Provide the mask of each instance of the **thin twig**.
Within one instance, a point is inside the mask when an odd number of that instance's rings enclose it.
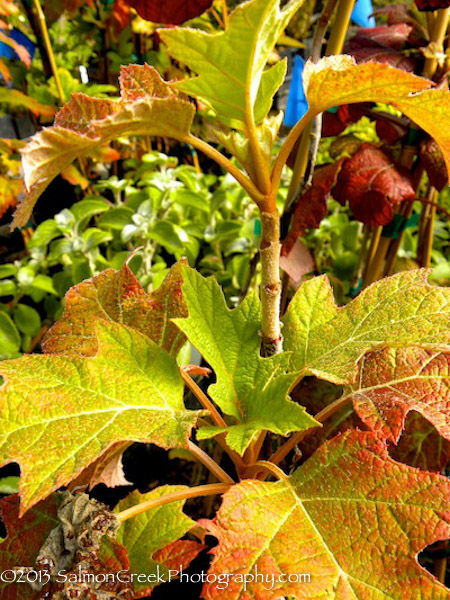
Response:
[[[125,510],[120,512],[116,515],[119,521],[123,522],[142,513],[166,504],[190,498],[220,494],[227,492],[233,485],[221,483],[219,484],[210,484],[182,490],[172,493],[137,504]]]
[[[269,458],[270,463],[279,464],[296,445],[312,432],[320,428],[320,425],[309,429],[300,431],[293,435]],[[314,417],[319,423],[323,423],[343,406],[350,401],[351,396],[350,394],[341,397],[326,407],[316,415]]]
[[[188,374],[184,369],[180,369],[181,376],[186,385],[194,395],[199,401],[202,406],[211,413],[211,417],[214,423],[219,427],[227,427],[227,424],[216,408],[211,401],[192,378]]]
[[[205,452],[193,442],[189,440],[188,443],[188,448],[191,453],[206,467],[214,474],[217,479],[223,483],[230,484],[235,483],[233,479]]]
[[[231,161],[209,144],[191,134],[189,134],[184,141],[211,158],[232,175],[248,193],[250,196],[263,211],[264,209],[266,198],[257,188],[247,175],[235,166]]]
[[[257,462],[253,465],[249,466],[245,474],[246,477],[250,478],[252,473],[256,477],[259,472],[263,471],[268,472],[276,477],[276,479],[284,481],[289,483],[289,479],[285,472],[272,462],[262,460]]]

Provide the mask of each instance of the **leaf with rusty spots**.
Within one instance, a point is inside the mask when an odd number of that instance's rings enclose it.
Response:
[[[381,437],[396,443],[403,429],[407,413],[412,410],[419,412],[431,423],[443,437],[450,440],[450,352],[435,352],[417,347],[410,348],[385,348],[367,354],[361,361],[357,382],[346,390],[346,394],[350,395],[356,410],[362,420]]]
[[[18,494],[3,498],[0,502],[0,515],[6,527],[7,533],[6,539],[0,543],[0,572],[4,573],[16,567],[29,567],[33,566],[43,543],[50,532],[58,523],[57,510],[61,502],[61,497],[55,493],[37,504],[23,516],[19,516],[20,499]],[[0,593],[3,600],[38,600],[40,593],[34,591],[25,583],[10,583],[0,580]]]
[[[179,25],[189,20],[199,16],[212,6],[213,0],[164,0],[162,3],[161,0],[125,0],[128,5],[135,9],[141,18],[156,23]]]
[[[317,277],[302,284],[291,302],[283,319],[284,349],[291,354],[290,370],[298,373],[298,378],[311,374],[338,384],[353,383],[358,372],[357,363],[366,352],[387,346],[399,348],[416,345],[434,351],[447,350],[450,343],[450,288],[432,286],[427,283],[429,271],[425,269],[402,272],[374,283],[365,289],[346,306],[339,308],[335,303],[332,289],[326,276]]]
[[[34,135],[22,151],[24,178],[27,195],[17,209],[14,217],[13,226],[23,226],[27,221],[38,198],[56,176],[76,159],[93,150],[121,136],[147,135],[157,135],[170,137],[183,141],[188,136],[195,110],[192,104],[178,96],[169,84],[163,81],[155,69],[145,64],[123,66],[121,73],[121,98],[117,100],[92,98],[81,93],[72,94],[72,98],[56,115],[54,125]],[[137,94],[137,82],[142,86]]]
[[[326,57],[315,63],[308,61],[303,72],[303,79],[306,95],[309,105],[309,117],[339,105],[360,102],[378,102],[390,104],[402,112],[435,139],[444,155],[448,172],[450,165],[450,115],[448,110],[450,91],[430,89],[430,81],[382,63],[366,63],[357,65],[352,57],[344,55]]]
[[[395,208],[402,202],[406,200],[412,200],[415,196],[412,177],[407,169],[396,166],[392,159],[383,151],[370,144],[364,143],[359,148],[355,154],[344,163],[333,191],[333,197],[344,206],[347,202],[355,218],[365,224],[374,226],[385,225],[391,222],[395,213]]]
[[[118,442],[151,442],[164,448],[185,447],[198,413],[186,410],[183,403],[183,384],[176,361],[144,335],[135,330],[111,321],[98,320],[98,350],[96,356],[87,358],[57,355],[27,356],[0,363],[0,373],[6,382],[0,389],[0,422],[2,433],[0,448],[0,464],[15,461],[20,464],[22,474],[21,481],[22,513],[59,486],[66,485],[91,463],[95,461]]]
[[[283,255],[289,254],[297,238],[303,235],[307,229],[318,228],[322,220],[327,215],[327,201],[332,189],[336,182],[344,161],[341,159],[333,163],[315,168],[312,184],[302,196],[296,204],[290,230],[283,243],[282,250]]]
[[[207,548],[207,546],[198,542],[191,540],[184,540],[180,539],[170,543],[162,549],[155,552],[153,557],[156,562],[163,563],[169,570],[179,571],[181,566],[184,570],[188,568],[190,564],[198,555],[201,552]]]
[[[242,303],[233,310],[228,309],[222,290],[213,278],[205,278],[192,269],[185,267],[183,273],[183,292],[188,308],[189,318],[175,320],[177,324],[214,370],[217,381],[207,389],[210,396],[223,412],[233,418],[233,422],[226,428],[211,426],[201,427],[196,434],[199,439],[208,438],[226,432],[227,443],[241,455],[260,431],[267,430],[283,435],[293,431],[310,428],[318,423],[307,414],[303,408],[288,399],[288,392],[295,379],[295,375],[286,373],[289,357],[286,353],[267,358],[260,358],[260,301],[255,293],[248,294]]]
[[[118,271],[110,269],[71,288],[65,298],[65,309],[62,316],[46,335],[43,341],[44,352],[48,354],[63,354],[69,356],[94,356],[98,347],[95,330],[97,320],[118,322],[129,326],[146,335],[159,346],[175,357],[185,342],[185,337],[170,319],[187,316],[187,309],[181,292],[183,260],[173,266],[158,289],[150,294],[146,293],[127,265]]]
[[[205,600],[271,600],[281,597],[336,600],[386,598],[432,598],[436,600],[448,600],[448,589],[421,566],[416,559],[418,553],[429,544],[450,537],[449,508],[450,481],[437,474],[425,473],[393,461],[388,455],[386,447],[373,433],[354,431],[335,438],[323,446],[286,481],[272,482],[244,481],[226,493],[216,518],[206,524],[210,533],[219,539],[209,574],[230,573],[234,575],[226,589],[217,589],[217,582],[206,583],[203,592]],[[266,581],[248,579],[245,592],[242,576],[256,574],[256,568],[258,573],[276,579],[268,591]],[[293,576],[290,582],[275,581],[282,574]],[[295,579],[298,574],[309,574],[309,581]]]
[[[450,441],[440,436],[434,427],[419,412],[411,411],[407,416],[403,432],[396,445],[390,445],[389,453],[393,459],[398,461],[423,470],[445,474],[445,470],[450,466]]]
[[[187,517],[182,510],[185,500],[179,500],[146,511],[123,522],[117,533],[116,540],[127,548],[130,562],[130,572],[150,576],[159,570],[160,576],[167,580],[169,570],[173,565],[173,560],[179,556],[183,562],[176,564],[173,569],[178,571],[179,566],[188,564],[204,547],[197,543],[195,551],[191,544],[186,548],[179,538],[186,534],[195,525],[195,521]],[[162,497],[168,494],[186,490],[186,486],[170,486],[166,485],[157,488],[146,494],[141,494],[135,491],[118,504],[118,510],[123,511],[137,504]],[[135,580],[135,598],[146,597],[157,583],[155,578],[154,582],[139,582]]]
[[[447,175],[444,158],[441,151],[435,141],[431,139],[429,139],[421,143],[420,150],[420,159],[432,185],[440,192],[447,184]]]

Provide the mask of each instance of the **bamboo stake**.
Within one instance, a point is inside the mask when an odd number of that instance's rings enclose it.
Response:
[[[50,39],[46,22],[45,16],[40,3],[39,0],[33,0],[33,5],[37,13],[42,35],[50,64],[55,81],[56,86],[61,105],[65,104],[65,99],[63,90],[57,67],[53,50]]]

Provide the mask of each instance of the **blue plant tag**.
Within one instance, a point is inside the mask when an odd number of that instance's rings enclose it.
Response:
[[[292,77],[284,121],[284,125],[291,127],[295,125],[306,113],[308,109],[308,103],[305,95],[302,78],[305,62],[299,55],[295,55],[294,64]]]
[[[372,27],[376,26],[375,16],[371,16],[373,12],[372,0],[356,0],[351,16],[352,21],[356,24],[362,27]]]

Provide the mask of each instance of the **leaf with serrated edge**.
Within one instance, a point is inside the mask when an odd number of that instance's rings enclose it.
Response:
[[[422,269],[400,273],[372,284],[345,307],[338,308],[334,301],[332,289],[326,276],[317,277],[304,283],[295,295],[283,320],[284,348],[292,353],[290,370],[297,372],[299,377],[312,374],[335,383],[343,384],[353,382],[357,373],[357,361],[367,352],[381,346],[401,347],[420,345],[432,350],[446,350],[450,342],[450,289],[432,286],[427,283],[428,270]]]
[[[286,435],[293,431],[314,427],[317,423],[302,407],[289,400],[287,394],[296,377],[286,374],[289,356],[284,354],[266,358],[260,358],[260,304],[256,294],[248,294],[240,306],[232,310],[227,308],[224,296],[217,282],[212,278],[204,278],[194,270],[185,267],[183,271],[183,293],[188,307],[189,317],[185,319],[175,319],[176,323],[213,368],[218,382],[208,388],[209,395],[225,413],[235,418],[236,422],[226,429],[227,442],[233,449],[242,454],[259,431],[268,430],[281,435]],[[225,430],[218,427],[202,427],[198,432],[198,438],[212,437]]]
[[[217,590],[217,583],[205,584],[203,597],[208,600],[271,600],[282,597],[331,600],[418,599],[448,600],[449,590],[416,562],[417,553],[430,543],[450,537],[449,508],[450,482],[443,476],[419,471],[391,460],[384,445],[373,433],[354,431],[333,439],[318,451],[286,481],[274,483],[245,481],[226,493],[215,520],[209,523],[208,529],[219,541],[209,574],[233,573],[227,589]],[[259,574],[259,581],[247,581],[246,591],[236,576],[255,573],[256,568]],[[296,574],[310,574],[310,581],[295,580]],[[276,582],[277,577],[293,575],[291,582]],[[275,581],[272,587],[270,578],[273,574]]]
[[[57,510],[63,498],[57,494],[53,494],[36,505],[23,516],[19,518],[20,499],[18,493],[0,500],[0,515],[7,530],[7,538],[0,543],[0,572],[3,573],[16,567],[29,567],[33,566],[45,539],[54,527],[60,523],[57,517]],[[30,586],[25,583],[8,583],[0,579],[0,593],[2,600],[37,600],[41,597],[40,593],[32,590]]]
[[[83,154],[121,136],[150,135],[168,136],[183,141],[189,133],[194,114],[194,108],[192,104],[180,98],[170,86],[162,80],[156,70],[147,65],[130,65],[121,68],[121,99],[117,100],[91,98],[81,93],[72,94],[72,98],[56,115],[55,124],[34,135],[22,151],[24,179],[27,195],[18,207],[14,216],[13,227],[25,225],[38,198],[54,178],[66,167]],[[136,81],[142,84],[138,93]]]
[[[450,173],[450,117],[448,109],[450,98],[450,90],[430,90],[430,81],[381,63],[368,63],[357,65],[352,57],[345,55],[324,57],[316,65],[308,60],[303,73],[303,81],[309,105],[309,116],[339,105],[370,101],[380,102],[393,105],[431,135],[439,145],[445,157],[448,172]]]
[[[273,96],[282,83],[286,72],[286,63],[283,61],[264,71],[269,55],[292,16],[302,6],[303,0],[291,0],[280,11],[280,0],[251,0],[240,5],[231,13],[226,31],[220,33],[212,34],[189,28],[163,29],[158,31],[170,54],[191,69],[197,76],[174,83],[175,87],[205,102],[215,110],[219,119],[232,120],[235,127],[242,129],[250,117],[258,125],[265,119],[272,105]]]
[[[0,363],[0,373],[6,381],[0,390],[0,427],[2,434],[0,449],[0,464],[15,461],[21,465],[21,480],[22,512],[56,489],[72,480],[90,463],[96,460],[115,443],[130,441],[151,442],[164,448],[184,447],[197,416],[197,412],[185,410],[183,403],[183,383],[175,360],[140,333],[123,325],[98,322],[98,354],[91,358],[56,356],[28,356]]]
[[[413,348],[387,348],[368,353],[361,361],[357,383],[347,388],[346,393],[351,396],[355,409],[364,422],[381,436],[396,443],[402,431],[407,413],[411,410],[419,412],[432,424],[443,437],[450,440],[450,352],[435,352],[414,346]]]
[[[144,512],[124,522],[117,533],[116,539],[127,548],[130,562],[130,572],[149,576],[157,573],[158,565],[160,576],[167,578],[169,569],[163,562],[159,562],[154,559],[154,555],[181,537],[194,526],[195,522],[186,516],[182,511],[185,500],[182,500],[166,504]],[[162,497],[168,494],[188,489],[184,486],[170,486],[166,485],[157,488],[146,494],[134,492],[119,504],[118,510],[122,511],[139,503]],[[146,596],[153,586],[147,582],[143,583],[135,579],[134,584],[137,598]],[[161,553],[160,558],[164,558]]]
[[[181,293],[182,277],[181,273],[183,260],[173,266],[158,289],[148,295],[127,265],[118,271],[109,269],[90,279],[82,282],[69,290],[65,298],[65,309],[62,316],[46,335],[43,341],[44,353],[78,356],[94,356],[97,350],[97,342],[95,334],[95,324],[98,319],[107,321],[112,320],[129,326],[148,336],[154,342],[175,357],[185,342],[185,337],[170,319],[187,315],[187,309]]]

